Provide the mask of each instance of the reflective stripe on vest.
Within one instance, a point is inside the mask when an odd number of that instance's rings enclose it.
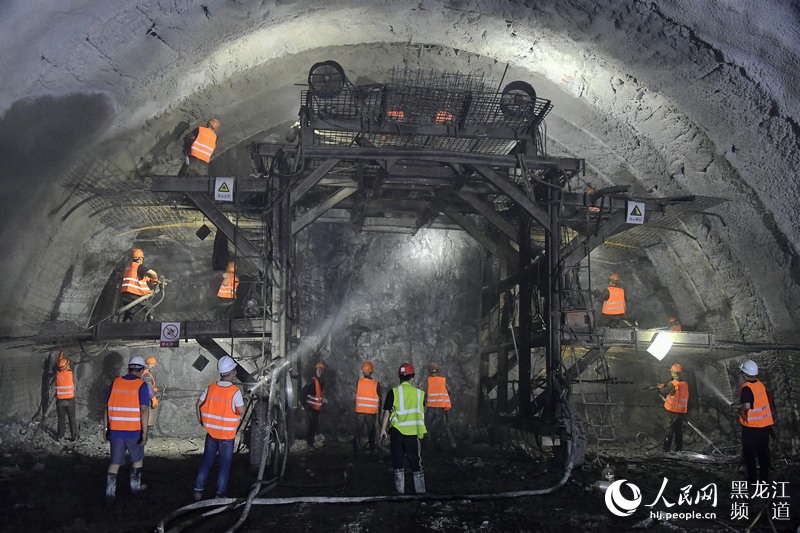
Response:
[[[368,378],[363,377],[358,380],[356,396],[355,412],[360,413],[373,414],[377,414],[379,410],[378,381]]]
[[[390,425],[395,428],[404,435],[415,435],[421,439],[427,432],[424,422],[423,392],[407,382],[403,382],[397,387],[393,389],[394,398],[393,403],[393,409],[390,418]]]
[[[446,378],[442,376],[428,376],[427,399],[426,407],[430,408],[438,408],[448,410],[451,408],[451,402],[446,385]]]
[[[139,399],[139,388],[143,385],[143,381],[139,378],[131,380],[127,380],[122,377],[117,377],[113,383],[107,406],[108,420],[109,430],[130,431],[142,430],[141,419],[141,415]]]
[[[233,399],[238,389],[235,385],[224,387],[220,386],[215,382],[208,386],[205,399],[200,408],[201,416],[204,426],[209,435],[215,439],[226,440],[235,439],[240,417],[233,409]]]
[[[121,292],[134,294],[140,296],[152,293],[152,291],[147,283],[147,279],[138,279],[138,269],[141,263],[134,262],[130,262],[124,270],[121,291]]]
[[[667,395],[664,404],[664,408],[668,411],[678,413],[686,413],[688,409],[688,396],[689,398],[688,384],[682,381],[672,380],[671,382],[675,389],[674,395]]]
[[[323,396],[324,394],[320,383],[317,377],[312,378],[315,388],[315,396],[307,395],[306,400],[307,405],[312,409],[319,411],[321,411],[323,403]]]
[[[63,399],[69,399],[74,398],[74,387],[73,374],[71,370],[61,370],[56,372],[55,379],[55,386],[56,398],[60,400]]]
[[[759,380],[754,382],[746,382],[740,388],[749,387],[753,393],[754,399],[753,405],[747,412],[747,421],[740,414],[740,421],[743,426],[750,427],[767,427],[773,425],[773,418],[766,389]]]
[[[625,314],[626,310],[624,290],[622,288],[610,286],[606,288],[609,292],[609,299],[603,302],[602,313],[608,315],[618,315]]]
[[[190,155],[207,163],[209,163],[213,152],[215,150],[217,137],[216,133],[208,127],[199,127],[197,136],[190,149]]]
[[[236,292],[238,288],[239,282],[239,278],[234,274],[232,278],[229,274],[227,281],[223,277],[223,280],[218,291],[217,297],[227,299],[232,299],[236,298]]]

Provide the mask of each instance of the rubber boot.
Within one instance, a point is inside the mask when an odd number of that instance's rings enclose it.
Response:
[[[116,496],[116,489],[117,475],[109,473],[107,475],[106,490],[105,495],[106,501],[110,503],[114,501]]]
[[[683,443],[682,434],[679,434],[675,435],[675,451],[678,452],[682,451],[683,447]]]
[[[424,475],[424,471],[413,472],[414,489],[416,494],[423,494],[426,492]]]
[[[356,457],[358,456],[359,449],[359,445],[358,440],[354,438],[352,443],[353,449],[353,456]]]
[[[398,470],[394,470],[395,489],[397,494],[404,494],[405,482],[405,477],[403,468]]]
[[[669,452],[672,444],[672,436],[668,436],[667,438],[666,436],[663,442],[663,451],[665,452]]]
[[[130,476],[130,483],[131,493],[135,494],[139,493],[145,490],[147,487],[146,485],[141,483],[141,468],[132,468]]]

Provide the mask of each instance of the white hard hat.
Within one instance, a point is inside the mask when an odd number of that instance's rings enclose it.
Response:
[[[758,375],[758,365],[753,361],[746,358],[739,366],[740,370],[746,374],[750,376],[754,376]]]
[[[218,367],[218,371],[222,376],[229,373],[236,368],[237,364],[232,357],[228,356],[224,356],[219,359],[217,367]]]
[[[128,363],[128,367],[137,366],[144,368],[146,365],[145,359],[141,356],[136,355],[138,356],[132,356],[129,361]]]

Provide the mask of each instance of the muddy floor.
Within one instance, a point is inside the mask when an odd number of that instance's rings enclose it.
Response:
[[[744,531],[753,524],[751,531],[795,531],[800,525],[800,465],[775,453],[775,479],[779,494],[746,500],[733,494],[732,483],[745,477],[733,446],[721,456],[702,455],[703,450],[664,454],[652,443],[587,452],[585,463],[557,490],[564,471],[550,454],[511,445],[494,446],[473,442],[448,451],[424,447],[423,458],[428,493],[423,496],[393,497],[392,469],[387,449],[354,457],[349,441],[321,438],[313,450],[301,441],[291,447],[283,480],[272,489],[258,497],[237,532],[275,532],[534,531]],[[103,498],[108,449],[99,432],[85,431],[78,443],[56,442],[47,430],[38,431],[14,425],[0,427],[3,453],[0,465],[2,531],[93,532],[149,532],[162,524],[167,531],[227,531],[245,512],[244,499],[256,477],[245,451],[235,456],[226,505],[209,502],[191,511],[193,481],[202,454],[202,439],[154,438],[147,446],[143,479],[149,489],[133,497],[126,486],[127,467],[121,471],[117,502],[108,506]],[[607,508],[605,492],[596,487],[604,465],[612,467],[616,480],[625,479],[641,489],[641,505],[629,516],[616,516]],[[658,511],[715,513],[715,517],[656,519],[651,514]],[[383,496],[379,501],[347,502],[342,499]],[[549,491],[540,495],[508,494],[514,491]],[[407,491],[412,492],[412,478],[407,476]],[[715,487],[716,502],[710,500],[711,486]],[[747,503],[746,518],[742,512],[742,502]]]

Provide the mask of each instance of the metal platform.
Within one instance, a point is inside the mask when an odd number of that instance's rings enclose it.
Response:
[[[226,321],[181,321],[181,338],[187,340],[199,337],[242,337],[269,336],[271,332],[271,322],[258,319],[235,319]],[[139,340],[144,339],[159,340],[161,333],[161,322],[100,323],[92,329],[92,340]]]

